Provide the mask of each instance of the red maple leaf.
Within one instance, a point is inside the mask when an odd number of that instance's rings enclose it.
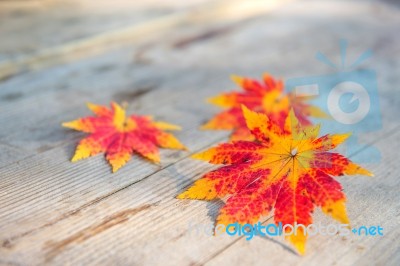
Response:
[[[126,117],[125,110],[120,106],[113,102],[110,109],[106,107],[92,104],[88,104],[88,107],[96,116],[83,118],[62,124],[63,126],[91,134],[79,142],[75,154],[72,159],[73,162],[82,159],[104,152],[108,161],[112,167],[112,171],[115,172],[129,161],[133,151],[154,162],[160,162],[158,147],[174,149],[186,149],[173,135],[162,131],[163,129],[176,130],[181,128],[177,126],[163,122],[153,122],[150,117],[133,115]]]
[[[311,97],[292,94],[294,93],[285,94],[283,90],[284,89],[283,82],[275,79],[268,74],[264,74],[262,83],[256,80],[234,76],[232,77],[233,81],[244,90],[237,93],[237,91],[225,93],[209,99],[209,102],[227,109],[218,114],[203,126],[202,129],[210,129],[233,130],[230,140],[254,140],[253,136],[247,128],[240,105],[244,105],[251,110],[264,113],[268,116],[270,120],[282,127],[290,110],[293,109],[301,124],[304,125],[310,125],[309,116],[324,118],[328,116],[318,108],[307,103]]]
[[[293,112],[289,113],[282,128],[274,123],[264,114],[254,112],[243,106],[243,113],[248,128],[258,142],[242,141],[234,141],[230,143],[225,143],[201,153],[195,155],[194,158],[208,161],[213,164],[224,164],[227,165],[206,174],[187,190],[179,195],[179,199],[202,199],[209,200],[228,197],[225,206],[221,209],[216,223],[226,225],[235,223],[244,224],[255,224],[263,217],[272,213],[276,224],[290,225],[301,224],[308,227],[312,222],[312,213],[316,207],[320,207],[324,213],[344,224],[349,224],[345,206],[346,199],[341,186],[333,177],[337,176],[361,174],[368,175],[372,174],[338,153],[331,151],[347,139],[350,134],[334,134],[319,136],[319,126],[302,126],[297,119]],[[287,236],[289,240],[300,253],[304,253],[307,234],[300,226],[296,235]]]

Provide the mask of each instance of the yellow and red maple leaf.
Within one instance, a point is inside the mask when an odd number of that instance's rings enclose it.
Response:
[[[226,225],[238,222],[240,224],[254,224],[267,215],[273,214],[276,224],[290,225],[301,224],[306,227],[312,223],[312,212],[318,206],[325,213],[343,224],[349,224],[345,204],[346,198],[341,186],[333,177],[344,175],[353,175],[357,174],[368,175],[372,174],[343,156],[331,150],[338,146],[348,138],[349,134],[334,134],[319,136],[319,126],[302,126],[292,111],[288,115],[282,128],[274,123],[264,114],[254,112],[242,105],[245,120],[248,128],[257,141],[234,141],[230,143],[225,143],[193,156],[195,158],[207,161],[213,164],[225,164],[225,166],[206,174],[187,190],[179,195],[179,199],[202,199],[207,200],[228,198],[217,219],[217,223]],[[301,255],[305,252],[306,233],[300,226],[296,235],[292,234],[287,237]]]
[[[233,130],[231,137],[231,141],[240,140],[254,140],[254,136],[250,132],[246,126],[246,123],[240,105],[244,105],[251,110],[264,113],[275,123],[280,126],[283,126],[290,110],[293,109],[301,124],[304,125],[311,125],[309,117],[326,118],[327,116],[324,112],[317,107],[310,104],[306,101],[312,98],[291,93],[285,94],[283,81],[274,79],[270,74],[264,74],[262,83],[256,80],[236,76],[232,76],[232,80],[244,90],[237,92],[228,92],[209,99],[208,101],[213,104],[227,109],[218,114],[204,125],[203,124],[202,129]]]
[[[163,122],[155,122],[148,116],[126,115],[124,108],[112,101],[110,109],[104,106],[96,105],[88,103],[88,107],[96,116],[82,118],[69,122],[62,123],[62,126],[91,134],[79,142],[72,160],[73,162],[82,159],[104,152],[108,161],[112,167],[114,173],[129,161],[133,152],[135,152],[152,161],[158,163],[160,159],[158,147],[173,149],[187,149],[172,134],[164,132],[163,130],[177,130],[181,127]]]

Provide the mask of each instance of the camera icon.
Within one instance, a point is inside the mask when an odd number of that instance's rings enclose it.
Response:
[[[354,161],[360,163],[379,162],[381,158],[379,150],[370,145],[358,143],[358,138],[360,134],[377,131],[382,128],[382,123],[377,84],[376,71],[369,69],[355,69],[360,63],[372,55],[370,51],[364,53],[349,67],[345,67],[346,52],[347,42],[341,41],[341,48],[342,66],[338,67],[322,54],[317,52],[317,59],[334,68],[335,72],[328,75],[315,76],[292,78],[287,80],[285,86],[285,90],[296,97],[311,97],[311,103],[317,106],[330,116],[331,119],[316,121],[322,123],[321,134],[327,134],[333,132],[342,133],[351,132],[352,136],[345,143],[345,150],[340,152],[350,157]]]

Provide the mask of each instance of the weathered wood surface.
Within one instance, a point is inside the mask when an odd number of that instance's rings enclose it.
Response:
[[[8,21],[8,26],[1,22],[0,37],[6,36],[7,42],[0,41],[1,68],[8,73],[0,84],[0,263],[5,265],[78,264],[188,265],[192,264],[225,265],[386,265],[400,264],[399,226],[400,200],[397,158],[400,150],[400,93],[397,87],[400,82],[398,61],[400,40],[397,35],[400,25],[399,6],[382,2],[299,1],[269,5],[261,9],[259,0],[232,10],[231,1],[199,1],[182,9],[176,1],[168,6],[168,13],[161,12],[157,0],[145,4],[131,4],[119,21],[119,9],[111,7],[107,11],[111,18],[103,28],[96,27],[98,16],[92,21],[93,31],[83,31],[85,43],[79,42],[80,33],[79,26],[71,33],[59,33],[54,40],[48,35],[64,26],[69,13],[52,16],[42,33],[40,26],[32,34],[33,48],[28,52],[24,45],[30,40],[28,35],[15,45],[11,45],[17,28],[29,33],[30,19],[7,18],[7,9],[2,10],[0,21]],[[323,52],[339,63],[339,38],[349,40],[349,58],[355,58],[368,47],[374,51],[374,57],[362,65],[377,71],[384,128],[362,137],[364,141],[375,145],[381,150],[383,158],[379,164],[367,165],[376,175],[372,178],[362,176],[341,178],[348,200],[348,212],[353,225],[382,225],[384,237],[325,237],[320,235],[309,238],[306,256],[297,256],[282,239],[255,238],[251,240],[222,236],[215,237],[189,229],[190,225],[212,225],[222,202],[183,201],[175,199],[176,195],[213,166],[190,159],[190,154],[225,140],[228,132],[199,131],[198,127],[219,110],[206,104],[203,99],[234,87],[228,77],[233,73],[258,77],[264,70],[283,77],[292,77],[325,74],[333,71],[312,58],[317,50]],[[61,128],[60,123],[89,113],[84,104],[89,101],[107,105],[111,100],[128,102],[128,112],[153,115],[158,119],[180,124],[184,129],[176,134],[191,150],[187,152],[163,150],[161,167],[135,157],[116,174],[112,174],[102,155],[73,164],[69,161],[81,134]],[[84,23],[91,8],[83,9],[82,13],[70,14]],[[331,222],[328,218],[317,212],[314,221]],[[174,21],[167,27],[161,27],[153,20],[170,21]],[[148,32],[139,39],[135,22],[140,24],[139,33]],[[97,53],[91,53],[90,45],[100,46]],[[140,16],[128,16],[130,9]],[[52,57],[40,57],[49,50]]]

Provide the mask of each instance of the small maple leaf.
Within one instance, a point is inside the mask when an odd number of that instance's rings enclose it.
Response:
[[[221,210],[217,219],[217,223],[226,225],[238,222],[240,224],[255,224],[264,216],[273,213],[275,224],[301,224],[307,227],[312,222],[312,213],[315,207],[320,207],[324,213],[344,224],[349,224],[345,206],[345,195],[340,184],[332,177],[336,176],[361,174],[372,176],[370,172],[362,168],[343,156],[331,150],[346,140],[350,134],[338,134],[319,136],[319,126],[302,126],[292,111],[288,115],[282,128],[271,122],[265,114],[254,112],[242,105],[246,125],[257,141],[234,141],[230,143],[225,143],[201,153],[195,154],[194,158],[208,161],[213,164],[222,164],[226,165],[205,175],[186,191],[177,196],[181,199],[202,199],[209,200],[228,197],[224,206]],[[300,226],[296,235],[292,234],[287,238],[302,255],[305,250],[306,234]]]
[[[89,103],[87,105],[90,110],[96,115],[92,117],[87,117],[68,122],[63,123],[62,126],[91,134],[80,141],[73,157],[72,162],[92,156],[102,152],[106,152],[106,158],[112,167],[112,171],[115,172],[129,161],[133,152],[135,152],[152,161],[158,163],[160,159],[158,147],[173,149],[187,149],[172,135],[161,130],[179,130],[181,127],[163,122],[153,122],[150,116],[139,116],[133,115],[126,117],[125,110],[118,104],[111,102],[111,109],[104,106],[96,105]]]
[[[317,107],[309,104],[306,101],[312,98],[291,93],[285,94],[283,90],[283,81],[274,79],[270,74],[263,74],[263,82],[247,78],[232,76],[232,80],[245,91],[239,92],[228,92],[209,99],[208,101],[213,104],[227,109],[218,114],[203,126],[202,129],[212,129],[233,130],[230,140],[254,140],[254,136],[247,130],[246,123],[241,108],[242,103],[251,110],[264,113],[275,123],[282,127],[290,110],[293,109],[301,124],[304,125],[311,125],[309,117],[325,118],[328,117],[324,112]]]

